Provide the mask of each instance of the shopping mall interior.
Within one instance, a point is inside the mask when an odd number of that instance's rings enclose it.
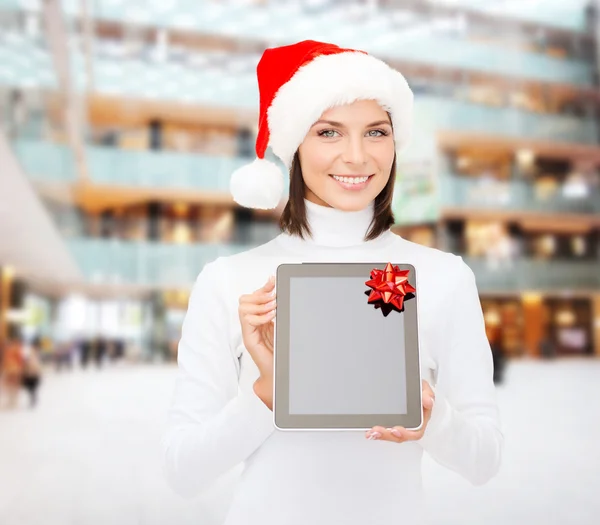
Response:
[[[158,473],[158,425],[172,393],[181,328],[194,282],[206,263],[264,244],[280,233],[278,222],[288,195],[272,210],[252,210],[235,204],[228,189],[232,172],[254,158],[259,98],[255,66],[266,48],[312,39],[365,50],[402,72],[415,95],[414,129],[409,147],[398,155],[393,205],[395,233],[410,241],[460,255],[475,274],[488,337],[495,357],[508,364],[507,378],[498,390],[507,436],[506,468],[490,489],[471,492],[453,475],[429,468],[426,477],[436,496],[434,524],[581,523],[598,523],[597,467],[591,459],[600,435],[596,417],[600,347],[600,8],[593,0],[151,0],[0,0],[0,358],[1,367],[14,341],[40,350],[45,372],[38,411],[1,411],[0,461],[10,476],[0,476],[0,522],[9,524],[67,523],[222,524],[206,507],[187,507],[168,493]],[[269,149],[267,158],[282,165]]]
[[[416,96],[416,132],[410,150],[399,158],[395,199],[396,233],[410,240],[462,255],[476,274],[490,339],[507,357],[537,356],[549,339],[553,352],[562,355],[600,355],[600,169],[598,69],[594,10],[581,8],[565,16],[563,25],[550,25],[541,15],[501,16],[490,8],[418,2],[357,2],[350,6],[337,2],[281,2],[249,2],[234,16],[218,3],[206,2],[202,17],[191,19],[173,8],[164,19],[159,2],[145,9],[119,8],[120,2],[99,2],[96,13],[75,2],[31,4],[0,2],[1,39],[0,99],[3,126],[1,158],[11,182],[1,192],[7,230],[3,236],[0,341],[20,332],[27,338],[41,337],[47,350],[83,338],[121,340],[137,356],[174,356],[192,282],[207,261],[264,243],[278,234],[277,219],[284,205],[261,213],[236,206],[227,191],[231,172],[253,156],[258,98],[254,70],[261,52],[269,42],[292,38],[268,24],[269,18],[296,12],[316,27],[334,16],[346,30],[332,35],[340,43],[361,44],[351,30],[368,14],[371,50],[403,72]],[[416,49],[402,44],[430,32],[426,45]],[[411,30],[384,33],[380,30],[388,23]]]

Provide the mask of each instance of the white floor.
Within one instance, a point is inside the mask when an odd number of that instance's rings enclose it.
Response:
[[[175,368],[164,366],[142,366],[46,375],[41,393],[41,403],[36,411],[28,411],[25,406],[13,413],[0,412],[0,525],[129,525],[170,524],[219,525],[229,495],[229,485],[225,484],[196,500],[186,501],[171,493],[164,483],[160,471],[160,429],[172,390]],[[476,525],[563,524],[590,525],[600,523],[600,361],[569,360],[554,362],[519,362],[510,364],[505,384],[498,389],[506,436],[505,460],[502,472],[486,486],[475,489],[454,474],[427,460],[424,465],[424,476],[431,504],[432,525]]]

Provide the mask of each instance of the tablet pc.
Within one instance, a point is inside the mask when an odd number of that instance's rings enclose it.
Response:
[[[278,266],[276,276],[277,311],[275,320],[274,373],[274,425],[280,430],[367,430],[375,426],[402,426],[409,429],[419,429],[422,423],[421,379],[418,337],[417,296],[415,268],[408,264],[383,262],[379,263],[320,263],[282,264]]]

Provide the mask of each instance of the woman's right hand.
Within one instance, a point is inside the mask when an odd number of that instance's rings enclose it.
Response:
[[[274,366],[274,321],[276,310],[275,285],[275,279],[272,275],[266,284],[251,294],[240,295],[238,309],[244,346],[248,351],[258,368],[260,375],[254,385],[254,391],[271,410],[273,402],[272,398]]]

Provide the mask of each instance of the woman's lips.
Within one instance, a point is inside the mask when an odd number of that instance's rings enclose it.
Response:
[[[330,175],[333,180],[338,184],[345,189],[352,191],[359,191],[365,188],[369,183],[373,176],[374,175],[368,175],[366,181],[359,183],[344,182],[336,179],[333,175]],[[364,178],[365,175],[361,176],[341,176],[349,179],[360,178]]]

